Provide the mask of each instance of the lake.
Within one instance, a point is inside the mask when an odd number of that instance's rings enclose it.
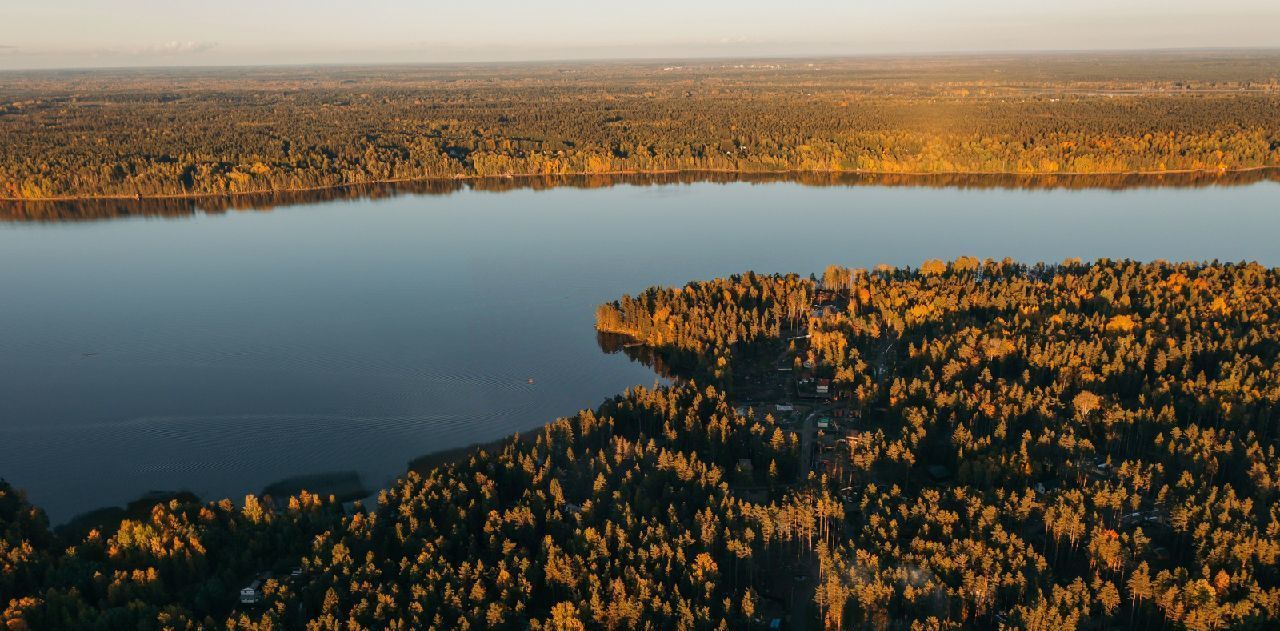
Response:
[[[449,195],[411,195],[298,204],[265,212],[200,213],[73,222],[0,223],[0,473],[61,521],[90,508],[127,502],[152,489],[191,490],[208,499],[240,496],[292,475],[354,469],[372,489],[388,483],[416,456],[529,430],[637,384],[653,385],[655,374],[621,354],[602,353],[592,327],[596,304],[656,284],[676,284],[744,271],[819,273],[827,265],[916,265],[928,258],[951,259],[960,255],[1056,262],[1069,257],[1280,262],[1280,183],[1263,181],[1247,185],[1109,190],[871,186],[806,186],[796,183],[703,183],[488,192],[465,187]]]

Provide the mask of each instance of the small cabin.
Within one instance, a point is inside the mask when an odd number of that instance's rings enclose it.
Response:
[[[829,394],[830,388],[830,379],[818,379],[816,383],[816,393],[820,395],[825,395]]]
[[[262,598],[262,581],[259,579],[254,581],[249,585],[240,590],[240,602],[243,604],[256,604],[260,602]]]

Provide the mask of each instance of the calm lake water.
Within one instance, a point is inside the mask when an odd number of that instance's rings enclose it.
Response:
[[[529,430],[656,376],[624,356],[601,353],[592,328],[594,305],[653,284],[675,284],[748,270],[819,272],[829,263],[915,265],[928,258],[987,257],[1058,261],[1068,257],[1253,261],[1280,266],[1280,183],[1264,182],[1245,186],[1130,190],[976,190],[893,187],[808,187],[790,183],[691,184],[418,196],[300,205],[271,211],[71,223],[0,223],[0,475],[22,488],[58,522],[97,506],[123,503],[153,489],[189,489],[206,498],[239,497],[281,477],[353,469],[374,489],[397,476],[414,456]]]

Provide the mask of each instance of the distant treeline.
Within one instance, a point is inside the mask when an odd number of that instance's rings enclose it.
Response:
[[[1162,187],[1189,188],[1251,184],[1266,181],[1280,181],[1280,167],[1244,171],[1179,173],[1158,175],[1125,174],[1093,175],[926,174],[922,175],[863,174],[826,172],[741,173],[712,171],[639,174],[535,176],[462,179],[433,179],[403,182],[347,185],[304,191],[278,191],[228,195],[149,198],[92,198],[69,200],[0,200],[0,221],[78,221],[136,217],[180,217],[203,213],[217,214],[232,211],[268,211],[281,206],[359,199],[379,199],[402,195],[448,195],[462,191],[503,192],[518,190],[544,190],[560,187],[591,189],[618,186],[651,186],[706,183],[740,183],[759,184],[787,182],[810,186],[899,186],[971,189],[1080,190],[1098,189],[1115,190]]]
[[[499,67],[378,68],[224,71],[11,74],[0,92],[0,197],[19,199],[103,196],[222,195],[249,192],[294,191],[353,184],[438,178],[680,171],[1059,174],[1237,170],[1280,165],[1280,137],[1274,113],[1280,109],[1280,54],[1236,55],[1020,58],[909,60],[833,60],[675,65],[636,64]],[[1217,78],[1207,78],[1202,68],[1211,65]]]

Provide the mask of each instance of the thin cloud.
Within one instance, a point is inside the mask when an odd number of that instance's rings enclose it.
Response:
[[[174,40],[155,44],[120,47],[109,47],[90,50],[88,54],[95,57],[107,57],[130,56],[142,57],[153,56],[175,56],[201,53],[211,50],[217,46],[216,42],[188,41]],[[75,51],[62,51],[73,55]]]
[[[216,42],[186,41],[179,41],[175,40],[149,46],[133,49],[130,54],[147,55],[175,55],[199,53],[207,51],[217,46]]]

